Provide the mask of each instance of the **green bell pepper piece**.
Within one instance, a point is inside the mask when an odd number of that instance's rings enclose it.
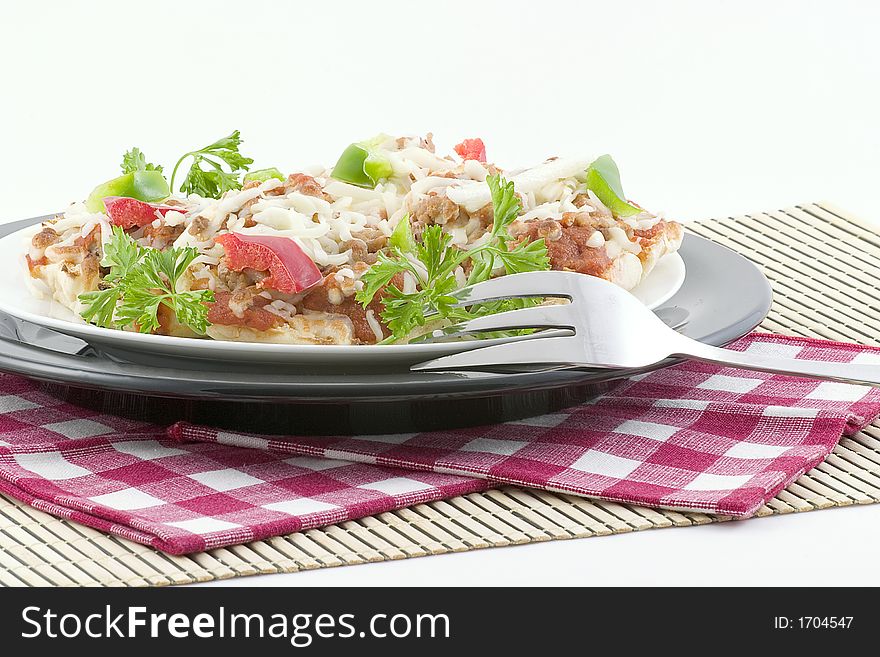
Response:
[[[119,196],[133,198],[146,202],[155,202],[167,198],[171,193],[168,183],[160,171],[153,170],[139,170],[122,175],[99,185],[91,192],[86,202],[87,209],[91,212],[105,212],[103,198],[110,196]]]
[[[389,239],[390,245],[397,248],[403,253],[414,253],[416,250],[416,243],[413,236],[411,228],[409,215],[408,214],[401,218],[391,235]]]
[[[283,181],[285,180],[285,176],[275,167],[273,167],[251,171],[244,176],[243,181],[245,183],[256,181],[261,183],[274,178]]]
[[[642,211],[641,208],[627,202],[621,185],[618,167],[610,155],[603,155],[595,160],[588,169],[586,181],[587,189],[593,191],[602,203],[609,208],[615,217],[623,217],[637,214]]]
[[[367,141],[352,144],[345,149],[331,173],[331,177],[341,181],[365,188],[375,188],[379,181],[392,175],[393,169],[389,160],[377,147],[387,138],[383,134]]]

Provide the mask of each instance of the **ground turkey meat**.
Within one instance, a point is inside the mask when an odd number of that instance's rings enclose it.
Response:
[[[154,248],[161,248],[174,242],[183,232],[185,227],[182,223],[175,226],[171,226],[163,224],[156,228],[152,224],[148,224],[144,229],[143,236],[156,243],[161,243],[158,245],[154,244]]]
[[[459,217],[460,209],[452,200],[444,196],[430,195],[418,201],[411,211],[411,222],[414,235],[419,238],[426,227],[435,224],[446,225]]]
[[[72,244],[57,246],[54,247],[54,257],[61,259],[69,263],[73,263],[77,264],[90,254],[96,255],[100,246],[100,225],[95,225],[91,232],[86,235],[77,237]]]
[[[264,196],[278,196],[285,195],[292,192],[298,192],[305,195],[331,200],[324,192],[322,187],[318,181],[313,177],[303,173],[291,173],[283,184],[265,192]]]
[[[434,224],[445,226],[449,229],[455,227],[465,227],[469,242],[477,238],[486,232],[493,224],[494,213],[492,204],[490,203],[469,214],[447,197],[436,195],[430,195],[417,202],[412,210],[411,215],[412,230],[416,238],[421,238],[425,228]]]
[[[43,250],[55,243],[59,240],[59,235],[52,227],[43,227],[38,233],[33,236],[32,241],[33,246],[38,249]]]
[[[374,264],[378,259],[377,252],[386,246],[388,239],[381,231],[373,228],[366,228],[359,232],[351,239],[340,244],[340,252],[351,250],[350,262],[353,263],[363,262],[367,264]]]
[[[489,203],[470,215],[471,220],[478,219],[480,229],[479,234],[481,234],[492,227],[494,220],[494,212],[493,205]]]
[[[41,231],[34,235],[32,239],[32,244],[34,248],[43,251],[48,247],[56,243],[60,237],[56,231],[50,227],[43,227]],[[30,254],[26,254],[26,260],[31,274],[35,275],[35,269],[48,263],[47,258],[43,256],[36,259],[31,258]]]
[[[221,290],[237,291],[259,283],[269,275],[268,272],[255,270],[247,267],[240,271],[235,271],[230,269],[222,259],[217,268],[218,282]]]
[[[208,228],[210,224],[209,218],[198,214],[192,221],[189,227],[188,232],[200,240],[204,241],[208,238],[204,233]]]

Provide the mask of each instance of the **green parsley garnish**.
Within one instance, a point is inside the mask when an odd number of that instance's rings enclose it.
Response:
[[[134,147],[124,154],[121,165],[122,173],[126,174],[138,171],[157,171],[163,174],[163,166],[157,165],[147,162],[144,154],[136,147]]]
[[[78,297],[87,307],[80,313],[86,321],[106,328],[124,328],[134,325],[141,333],[150,333],[159,327],[158,310],[161,305],[168,307],[181,323],[202,335],[210,324],[207,319],[208,307],[204,304],[215,301],[211,290],[176,291],[176,283],[198,255],[197,249],[191,247],[160,250],[142,247],[120,227],[114,225],[112,238],[105,246],[101,265],[110,269],[102,282],[103,289],[82,294]]]
[[[469,259],[472,265],[466,284],[472,285],[489,279],[495,269],[503,267],[505,274],[549,270],[549,259],[544,239],[520,243],[511,248],[509,228],[523,208],[512,183],[498,176],[486,178],[491,192],[494,217],[489,239],[483,244],[469,250],[451,248],[451,236],[438,225],[431,225],[424,232],[420,243],[413,239],[408,216],[402,219],[391,236],[389,252],[379,254],[378,261],[361,279],[364,285],[355,297],[365,308],[384,287],[382,318],[392,335],[382,343],[396,342],[427,323],[427,318],[457,321],[531,305],[537,302],[531,299],[517,299],[482,304],[465,309],[451,307],[457,301],[451,295],[459,286],[455,276],[455,269]],[[395,275],[408,272],[416,279],[416,292],[405,293],[391,282]]]
[[[240,180],[241,174],[247,171],[253,159],[245,157],[238,152],[241,142],[240,133],[237,129],[229,135],[203,148],[184,154],[173,167],[170,186],[173,190],[175,177],[180,164],[188,157],[192,158],[190,168],[179,190],[186,194],[194,193],[207,198],[218,198],[227,191],[241,188],[242,184]],[[229,171],[223,168],[224,162]]]

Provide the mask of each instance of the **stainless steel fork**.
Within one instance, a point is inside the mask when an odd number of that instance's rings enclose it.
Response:
[[[567,299],[569,303],[538,306],[481,317],[433,332],[424,341],[447,340],[483,332],[533,328],[546,329],[510,342],[479,348],[413,365],[412,369],[421,371],[505,368],[538,365],[593,368],[645,368],[671,357],[699,360],[741,368],[853,383],[880,386],[880,364],[854,364],[790,359],[730,350],[701,343],[673,330],[632,295],[612,283],[594,277],[568,272],[535,272],[501,277],[460,290],[456,295],[459,306],[510,298],[543,297]]]

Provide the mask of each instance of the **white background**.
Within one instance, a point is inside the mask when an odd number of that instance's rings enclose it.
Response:
[[[448,149],[463,137],[482,136],[492,159],[503,166],[528,165],[551,155],[611,152],[620,165],[627,195],[646,207],[682,219],[727,216],[824,198],[867,218],[880,219],[874,193],[880,176],[880,39],[876,38],[880,9],[867,2],[476,2],[167,2],[72,3],[31,1],[6,4],[0,15],[0,200],[0,222],[58,210],[116,173],[122,152],[134,144],[169,168],[178,155],[240,128],[256,165],[292,170],[309,163],[332,162],[348,143],[379,133],[434,133],[439,147]],[[880,567],[871,561],[880,537],[880,506],[702,527],[546,544],[241,581],[248,584],[395,584],[880,583]],[[858,571],[845,561],[859,556]]]

